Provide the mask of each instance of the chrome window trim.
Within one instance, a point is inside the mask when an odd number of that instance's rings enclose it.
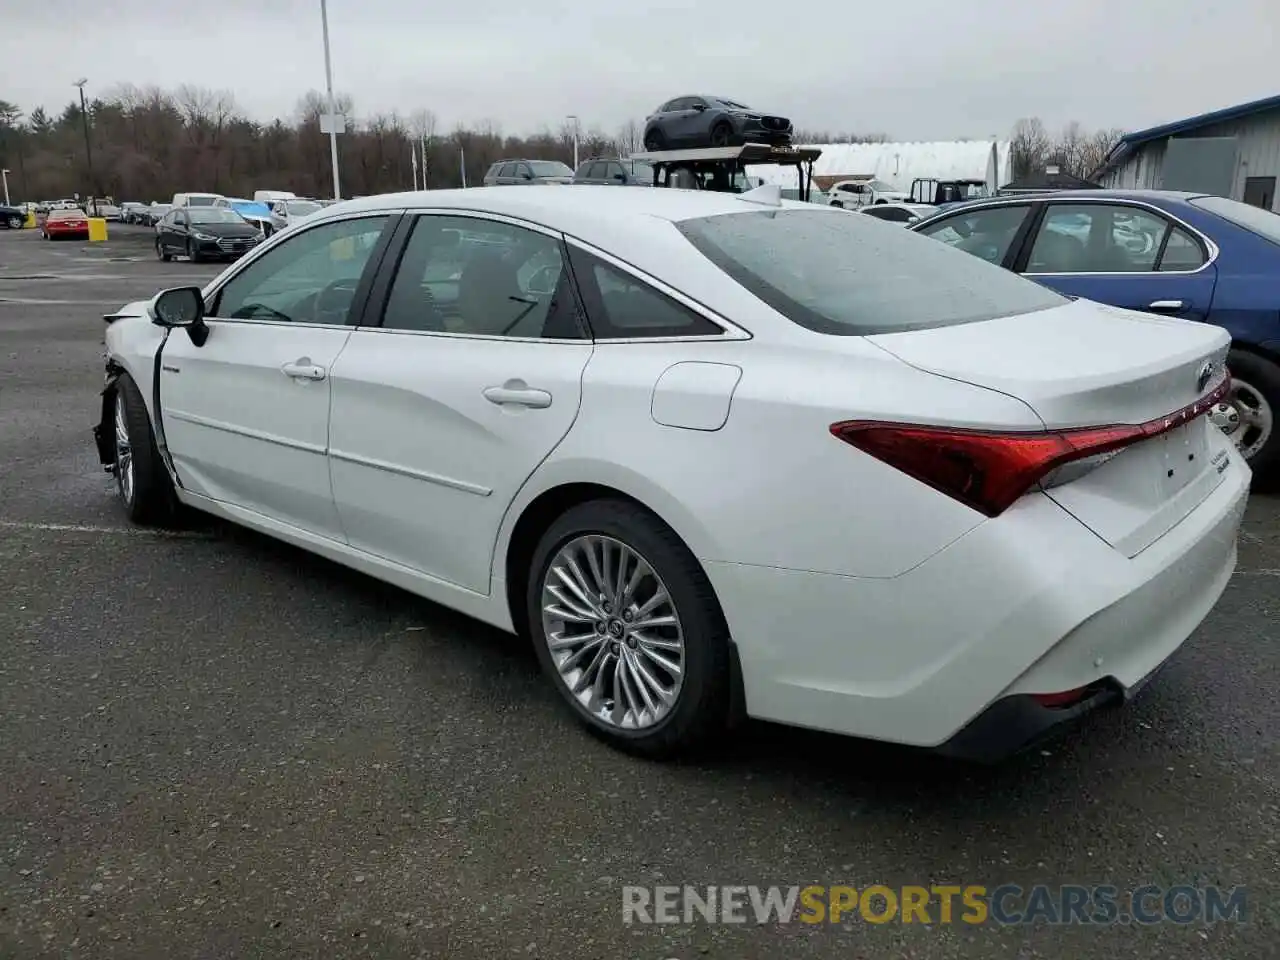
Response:
[[[1092,203],[1134,207],[1153,213],[1182,228],[1201,243],[1207,255],[1205,262],[1195,270],[1169,271],[1156,270],[1116,272],[1025,272],[1019,275],[1030,277],[1110,277],[1191,276],[1205,271],[1215,263],[1221,250],[1212,239],[1174,213],[1147,201],[1129,198],[1109,197],[1073,197],[1069,199],[1052,194],[1038,196],[1034,198],[1025,197],[996,201],[986,201],[962,211],[946,211],[936,217],[913,226],[916,232],[923,233],[922,227],[953,217],[988,209],[1015,205]]]

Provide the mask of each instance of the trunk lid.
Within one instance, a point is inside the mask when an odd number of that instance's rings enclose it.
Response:
[[[1231,338],[1223,329],[1211,325],[1154,316],[1079,300],[1052,310],[942,328],[872,336],[868,339],[919,370],[1004,392],[1027,403],[1049,429],[1143,423],[1158,421],[1197,402],[1220,382]],[[1046,493],[1112,546],[1134,557],[1191,512],[1221,482],[1228,460],[1221,452],[1223,442],[1205,416],[1095,460],[1069,466],[1045,481]]]

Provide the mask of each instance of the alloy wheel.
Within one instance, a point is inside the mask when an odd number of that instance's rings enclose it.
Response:
[[[116,450],[115,471],[122,498],[127,505],[133,502],[135,484],[132,446],[129,438],[125,399],[122,390],[117,389],[115,400],[115,444]]]
[[[1241,455],[1247,460],[1256,455],[1266,444],[1270,438],[1274,427],[1274,413],[1270,404],[1263,394],[1249,383],[1233,377],[1229,392],[1210,412],[1210,420],[1232,439]]]
[[[566,542],[552,558],[544,577],[541,596],[543,634],[558,675],[578,704],[600,724],[625,730],[645,730],[661,722],[676,705],[684,680],[685,644],[681,620],[666,585],[648,561],[634,549],[619,540],[601,535],[583,535]]]

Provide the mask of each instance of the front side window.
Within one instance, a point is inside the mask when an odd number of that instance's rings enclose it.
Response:
[[[535,339],[578,339],[582,334],[559,239],[506,223],[442,215],[425,215],[418,219],[400,260],[384,311],[382,326],[387,329]]]
[[[1065,298],[1032,281],[905,229],[886,230],[867,219],[824,208],[732,213],[686,220],[674,224],[694,247],[739,284],[793,322],[817,332],[836,335],[868,335],[934,328],[1049,309],[1069,302]]]
[[[389,218],[383,216],[337,221],[295,233],[234,276],[218,293],[212,315],[220,319],[315,323],[339,325],[347,323],[357,287]]]
[[[931,224],[921,229],[921,233],[993,264],[1001,264],[1005,259],[1030,209],[1028,204],[987,208],[960,214]]]

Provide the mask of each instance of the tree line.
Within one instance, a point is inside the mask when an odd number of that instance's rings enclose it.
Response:
[[[1101,129],[1091,132],[1075,121],[1068,123],[1056,135],[1050,132],[1039,118],[1024,118],[1014,124],[1011,139],[1011,165],[1014,178],[1019,179],[1044,170],[1048,165],[1057,165],[1061,171],[1085,179],[1091,179],[1126,132],[1118,128]]]
[[[113,196],[116,200],[164,200],[176,192],[200,190],[249,197],[255,189],[287,189],[303,195],[323,197],[332,195],[332,170],[328,135],[321,131],[320,117],[327,112],[326,97],[313,90],[300,99],[292,117],[260,122],[249,118],[229,91],[185,85],[173,90],[125,85],[88,102],[86,115],[75,100],[53,115],[38,105],[25,114],[20,106],[0,99],[0,166],[8,169],[11,195],[15,201],[55,199],[75,195]],[[341,192],[346,197],[409,189],[416,182],[411,153],[425,152],[425,184],[434,188],[479,184],[492,162],[509,157],[556,160],[573,165],[575,131],[579,158],[626,155],[642,150],[642,121],[630,120],[612,133],[597,128],[577,129],[569,122],[524,137],[506,134],[492,121],[443,131],[430,109],[404,115],[384,113],[356,119],[350,96],[338,96],[337,111],[347,117],[347,131],[338,137]],[[1034,165],[1061,153],[1065,168],[1075,172],[1090,163],[1103,134],[1086,135],[1074,123],[1055,141],[1037,121],[1020,121],[1015,130],[1015,162]],[[885,142],[889,135],[797,130],[797,143]]]

